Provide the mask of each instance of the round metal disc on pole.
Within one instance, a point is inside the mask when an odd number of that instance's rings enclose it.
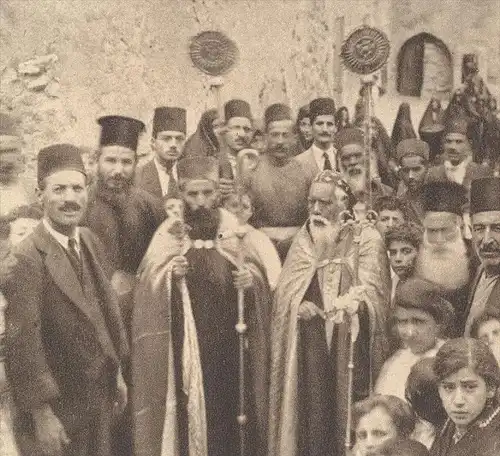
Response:
[[[342,45],[340,55],[345,66],[348,70],[354,73],[364,75],[373,73],[385,65],[389,57],[390,47],[389,41],[386,35],[378,29],[364,25],[358,28],[351,33]]]
[[[217,31],[204,31],[192,38],[189,48],[190,57],[195,67],[207,74],[211,76],[220,76],[230,71],[237,62],[239,57],[239,51],[237,46],[232,40],[222,33]]]

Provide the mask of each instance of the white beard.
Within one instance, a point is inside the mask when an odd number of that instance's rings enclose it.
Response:
[[[443,287],[448,291],[456,290],[465,285],[469,280],[469,260],[466,245],[459,234],[455,240],[447,243],[442,247],[437,248],[428,242],[426,234],[424,232],[424,239],[418,255],[416,267],[416,275],[422,278],[430,281]]]
[[[356,195],[366,192],[366,176],[364,172],[356,175],[351,175],[346,172],[344,174],[347,182],[353,193]]]
[[[324,255],[335,242],[336,237],[338,233],[337,226],[328,221],[321,217],[317,217],[326,223],[324,226],[319,226],[312,223],[315,217],[316,216],[311,216],[311,222],[309,226],[310,233],[316,250],[320,257]]]

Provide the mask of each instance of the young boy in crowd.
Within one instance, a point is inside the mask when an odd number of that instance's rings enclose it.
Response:
[[[479,317],[474,323],[471,329],[471,337],[476,338],[482,341],[487,345],[488,345],[499,365],[500,365],[500,313],[495,311],[488,311]]]
[[[374,209],[378,215],[376,226],[382,236],[384,236],[387,230],[393,227],[403,224],[407,219],[405,212],[404,202],[395,196],[382,196],[377,198],[374,205]]]
[[[412,223],[407,223],[388,228],[385,234],[385,242],[391,267],[391,276],[392,282],[391,301],[394,301],[397,284],[406,280],[413,275],[416,264],[416,260],[423,236],[421,228],[417,225]]]
[[[435,356],[438,350],[444,343],[443,336],[446,332],[448,324],[454,319],[453,306],[439,295],[440,289],[432,283],[413,276],[398,285],[395,298],[394,325],[401,348],[394,353],[384,364],[375,385],[375,393],[395,396],[405,400],[406,383],[413,366],[421,359]]]

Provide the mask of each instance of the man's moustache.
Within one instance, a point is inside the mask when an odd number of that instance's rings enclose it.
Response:
[[[62,205],[60,209],[63,211],[76,211],[81,210],[81,206],[79,204],[73,203],[67,203],[67,204]]]

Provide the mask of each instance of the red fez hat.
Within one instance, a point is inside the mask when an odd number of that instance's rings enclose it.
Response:
[[[446,123],[445,128],[444,135],[452,133],[456,133],[461,134],[465,136],[470,140],[472,133],[468,120],[464,116],[460,115],[452,118]]]
[[[265,111],[264,118],[266,130],[269,125],[269,123],[277,121],[286,120],[292,120],[292,114],[291,110],[286,104],[277,103],[269,106]]]
[[[311,124],[315,118],[321,115],[330,115],[334,116],[336,111],[335,107],[335,103],[333,99],[329,98],[318,98],[311,101],[309,105],[310,112],[310,116]]]
[[[364,135],[363,131],[357,128],[344,128],[337,132],[335,138],[336,148],[340,151],[344,146],[354,144],[359,145],[364,147]]]
[[[216,182],[219,180],[219,162],[216,158],[208,156],[201,156],[199,157],[193,157],[181,159],[177,164],[178,177],[180,182],[192,180],[210,180]]]
[[[403,157],[410,156],[419,156],[423,158],[427,161],[429,160],[429,155],[430,151],[429,146],[426,142],[415,138],[410,139],[405,139],[399,142],[397,146],[396,151],[397,160],[400,161]]]
[[[471,202],[470,206],[472,214],[481,212],[496,211],[500,211],[500,177],[488,177],[473,180],[471,184]]]
[[[157,134],[162,131],[174,131],[186,134],[186,111],[184,108],[174,107],[157,107],[154,113],[152,134],[153,138],[156,138]]]
[[[37,179],[39,186],[45,178],[58,171],[65,170],[72,170],[80,172],[86,176],[86,172],[81,155],[81,149],[71,144],[57,144],[46,147],[40,150],[37,157]]]
[[[122,116],[111,115],[99,118],[98,122],[101,126],[100,146],[105,146],[116,145],[126,147],[136,152],[140,134],[144,130],[145,126],[144,123],[136,119]]]
[[[230,119],[234,117],[245,117],[252,121],[251,109],[249,104],[245,101],[238,99],[232,99],[227,102],[224,107],[224,114],[226,123]]]
[[[447,212],[462,215],[464,207],[467,203],[466,191],[465,187],[457,183],[449,181],[436,181],[425,184],[423,188],[423,204],[425,212]]]

